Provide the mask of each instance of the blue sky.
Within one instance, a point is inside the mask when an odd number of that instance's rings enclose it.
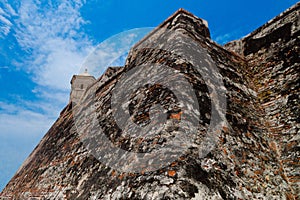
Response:
[[[72,75],[78,73],[87,56],[104,40],[114,35],[131,29],[156,26],[181,7],[208,21],[212,37],[216,41],[222,44],[241,37],[249,33],[297,2],[292,0],[254,0],[250,1],[232,0],[225,1],[191,0],[176,0],[168,1],[154,0],[148,1],[126,0],[60,0],[0,0],[0,112],[0,191],[2,189],[57,118],[63,107],[68,103],[69,89],[69,83]],[[109,61],[104,59],[104,63]]]

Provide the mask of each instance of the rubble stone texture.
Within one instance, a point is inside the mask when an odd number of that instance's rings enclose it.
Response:
[[[223,47],[211,41],[209,31],[204,21],[181,9],[170,17],[144,39],[134,46],[128,56],[125,67],[119,68],[110,68],[85,93],[80,107],[70,104],[62,111],[61,115],[25,162],[0,195],[0,199],[153,199],[262,199],[295,200],[300,198],[299,127],[299,97],[300,93],[299,84],[299,52],[300,2],[241,40],[230,42]],[[114,145],[127,151],[144,152],[151,152],[153,145],[163,145],[176,133],[176,120],[180,120],[182,112],[176,103],[176,99],[172,103],[172,93],[159,85],[150,85],[143,87],[132,95],[131,102],[125,102],[135,123],[141,125],[149,123],[149,103],[160,102],[165,109],[172,108],[167,114],[167,118],[174,121],[173,125],[168,126],[169,129],[153,138],[141,140],[125,135],[118,127],[112,115],[110,100],[113,89],[122,76],[132,69],[149,63],[167,66],[184,75],[195,91],[200,110],[199,127],[194,132],[194,140],[189,149],[171,163],[158,170],[135,173],[118,171],[97,160],[81,138],[92,127],[89,119],[79,124],[75,122],[76,117],[82,118],[87,114],[95,114],[99,122],[95,129],[102,129]],[[206,83],[202,74],[209,69],[205,66],[195,70],[191,64],[195,58],[186,61],[179,56],[185,48],[189,48],[191,52],[200,50],[190,43],[185,43],[176,31],[192,38],[194,42],[206,51],[217,66],[226,89],[226,122],[218,133],[218,139],[215,148],[203,157],[199,157],[199,152],[203,151],[201,144],[207,133],[212,111],[211,103],[215,98],[208,93],[215,83]],[[95,151],[105,151],[106,145],[95,147]],[[85,108],[94,103],[95,107],[92,111]],[[106,152],[108,158],[115,155]],[[75,117],[76,109],[81,112]],[[146,94],[142,98],[138,98],[140,94]],[[215,107],[217,113],[223,112]]]

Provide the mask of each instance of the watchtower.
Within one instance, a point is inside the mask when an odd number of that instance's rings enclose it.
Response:
[[[77,75],[73,75],[73,76],[70,83],[71,83],[71,90],[70,97],[70,101],[74,103],[79,103],[80,99],[84,93],[86,89],[96,81],[95,77],[91,75],[87,72],[87,69],[85,69],[85,72],[81,74]]]

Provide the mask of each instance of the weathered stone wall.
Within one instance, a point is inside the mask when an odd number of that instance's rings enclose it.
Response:
[[[9,199],[29,199],[33,197],[43,199],[246,199],[298,199],[297,172],[299,164],[299,145],[297,114],[299,110],[299,86],[296,81],[300,78],[296,72],[299,55],[299,44],[293,35],[291,40],[282,40],[277,43],[278,47],[274,50],[272,44],[244,57],[226,50],[209,39],[209,32],[204,21],[181,9],[163,23],[147,37],[135,46],[130,53],[124,68],[111,68],[90,87],[83,96],[82,107],[67,106],[55,123],[0,195]],[[188,151],[168,165],[156,171],[147,171],[139,173],[119,172],[98,161],[82,143],[82,138],[92,126],[89,116],[96,115],[98,122],[93,130],[105,130],[106,135],[113,144],[128,151],[145,152],[151,151],[152,145],[163,145],[172,137],[176,135],[176,123],[174,128],[160,135],[161,139],[153,139],[137,140],[120,131],[112,115],[111,100],[113,90],[118,81],[130,70],[148,64],[166,66],[184,75],[195,91],[201,112],[198,129],[194,131],[195,137]],[[208,133],[212,108],[209,104],[216,98],[208,93],[214,87],[214,83],[205,82],[204,75],[215,62],[221,76],[216,73],[210,75],[222,78],[226,91],[226,120],[218,134],[217,146],[204,157],[199,157],[199,151],[203,150],[201,144]],[[149,124],[149,116],[147,110],[149,106],[144,102],[164,102],[165,108],[171,108],[172,95],[160,87],[150,86],[138,91],[131,97],[130,112],[137,124]],[[195,70],[195,56],[199,49],[205,50],[212,59]],[[272,32],[271,25],[254,33],[260,37]],[[168,114],[168,119],[180,119],[180,112],[176,109]],[[231,48],[244,52],[241,41],[237,46],[231,44]],[[105,151],[109,144],[95,147],[95,151]],[[182,53],[189,53],[190,59],[186,60],[181,57]],[[193,43],[187,42],[179,33],[191,38]],[[138,101],[134,100],[143,92],[147,95]],[[86,117],[86,120],[78,124],[74,120]],[[293,17],[298,12],[297,8],[291,12]],[[90,110],[88,106],[94,104],[96,109]],[[216,108],[216,112],[221,116],[222,110]],[[80,109],[79,115],[74,116],[76,109]],[[107,152],[106,157],[112,157],[111,152]],[[91,137],[91,141],[97,141],[97,137]],[[290,19],[281,23],[290,23]],[[161,95],[150,95],[157,92]],[[278,126],[277,121],[284,125]],[[133,81],[132,85],[139,84]],[[280,118],[275,120],[274,115]],[[129,102],[123,102],[126,106]],[[264,92],[271,90],[275,92]]]
[[[284,177],[294,194],[300,194],[300,166],[299,162],[300,152],[299,154],[300,132],[299,120],[300,112],[300,90],[299,86],[300,82],[300,75],[299,71],[300,67],[300,10],[300,2],[243,39],[227,44],[225,48],[244,54],[253,75],[253,85],[258,94],[258,104],[262,111],[262,119],[267,129],[269,142],[272,148],[276,150],[278,161],[281,165],[281,169]]]

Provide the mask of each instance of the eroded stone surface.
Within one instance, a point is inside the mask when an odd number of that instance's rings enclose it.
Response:
[[[231,50],[244,54],[253,75],[253,87],[257,92],[257,100],[261,110],[261,115],[266,129],[270,147],[276,155],[281,168],[283,178],[287,183],[294,194],[300,194],[300,170],[299,159],[300,155],[299,151],[300,135],[299,125],[300,107],[300,91],[299,87],[300,81],[300,76],[299,72],[300,64],[300,39],[300,10],[299,12],[300,3],[298,3],[251,34],[240,40],[229,44],[225,46]]]
[[[299,73],[299,17],[299,4],[242,40],[230,43],[224,48],[210,40],[206,22],[181,9],[164,22],[146,38],[134,46],[128,57],[125,68],[111,68],[90,87],[83,97],[82,107],[69,105],[63,110],[59,118],[52,127],[0,195],[2,199],[210,199],[297,199],[299,191]],[[73,120],[86,117],[85,114],[96,114],[98,122],[95,130],[102,129],[113,144],[127,151],[142,152],[151,152],[155,145],[165,145],[176,133],[176,125],[181,118],[182,112],[171,92],[158,85],[149,85],[142,88],[132,95],[132,102],[126,102],[136,124],[150,124],[149,103],[160,103],[167,110],[166,117],[173,123],[165,130],[147,139],[142,140],[131,137],[120,131],[112,115],[110,100],[115,86],[122,76],[132,69],[149,63],[167,66],[178,73],[183,74],[193,88],[200,107],[199,127],[194,132],[194,139],[189,149],[171,163],[158,170],[138,173],[123,172],[116,170],[101,162],[91,155],[91,150],[85,146],[82,137],[91,126],[90,120],[79,122]],[[211,119],[211,103],[215,98],[209,94],[210,89],[214,88],[214,84],[205,82],[205,74],[208,69],[204,64],[198,69],[194,69],[197,59],[193,55],[203,48],[206,51],[219,70],[226,90],[226,121],[218,134],[217,146],[204,157],[198,157]],[[95,147],[95,151],[105,151],[105,145]],[[194,44],[188,42],[179,33],[191,38]],[[191,55],[189,60],[182,59],[182,54]],[[96,105],[94,111],[89,108],[90,104]],[[284,39],[278,39],[284,29]],[[110,157],[114,155],[108,152],[105,156]],[[82,109],[77,115],[75,109]],[[218,114],[223,111],[215,109]],[[219,76],[216,72],[211,76]]]

